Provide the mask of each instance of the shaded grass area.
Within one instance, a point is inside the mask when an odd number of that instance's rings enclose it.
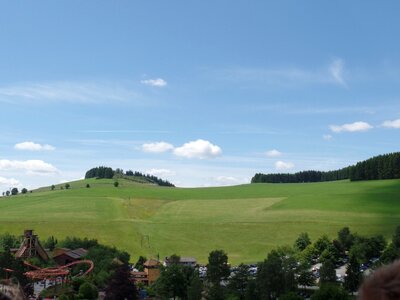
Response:
[[[0,232],[9,232],[20,235],[24,229],[32,228],[43,238],[53,235],[60,239],[68,235],[97,238],[100,242],[126,250],[133,256],[134,261],[138,255],[145,255],[149,257],[163,257],[175,253],[185,256],[194,256],[201,262],[206,262],[209,251],[216,249],[224,249],[228,254],[232,263],[261,261],[272,248],[281,245],[292,244],[300,232],[308,232],[313,240],[325,233],[332,237],[344,226],[349,226],[352,230],[366,235],[378,233],[390,237],[395,227],[400,224],[400,180],[390,180],[355,182],[344,181],[320,183],[292,184],[254,184],[229,187],[184,189],[163,187],[120,179],[118,188],[113,187],[114,180],[103,180],[90,179],[70,183],[71,189],[61,191],[59,186],[52,192],[49,187],[39,189],[30,194],[0,199]],[[92,187],[86,188],[87,182]]]

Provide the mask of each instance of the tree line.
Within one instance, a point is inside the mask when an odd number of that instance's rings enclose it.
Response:
[[[376,269],[383,265],[389,264],[400,257],[400,227],[398,225],[389,244],[382,235],[365,236],[353,233],[346,226],[339,230],[336,237],[331,240],[326,234],[312,242],[307,233],[301,233],[292,246],[283,246],[272,250],[263,261],[251,266],[242,264],[236,267],[231,267],[228,262],[228,254],[221,250],[215,250],[209,253],[206,275],[202,278],[196,269],[179,264],[179,255],[170,256],[171,265],[162,268],[160,278],[149,288],[158,299],[209,300],[271,300],[275,299],[300,300],[305,298],[315,300],[344,299],[355,299],[350,295],[358,290],[366,277],[364,273],[366,269]],[[336,269],[345,265],[345,276],[341,277],[336,275]],[[320,288],[306,288],[316,285]],[[256,273],[250,271],[256,267]]]
[[[97,291],[101,289],[106,291],[106,299],[138,299],[138,289],[147,289],[148,295],[163,299],[199,300],[203,299],[212,300],[255,300],[272,299],[297,300],[308,298],[313,300],[326,299],[354,299],[349,295],[358,290],[364,279],[364,272],[367,268],[374,269],[392,262],[400,257],[400,226],[398,226],[389,242],[381,235],[365,236],[351,232],[347,226],[338,231],[337,236],[332,239],[324,234],[313,242],[307,233],[301,233],[294,242],[293,246],[278,247],[270,252],[263,261],[253,265],[242,264],[236,267],[229,266],[228,255],[224,250],[215,250],[210,252],[205,276],[201,276],[198,268],[181,265],[179,255],[172,255],[169,260],[171,264],[167,267],[162,267],[160,277],[152,286],[146,287],[138,285],[136,289],[130,280],[129,254],[112,247],[102,245],[93,239],[69,237],[59,242],[55,237],[49,237],[42,245],[52,251],[55,247],[84,248],[88,250],[87,258],[94,262],[95,268],[88,278],[72,280],[70,289],[65,291],[65,295],[58,295],[62,299],[97,299]],[[0,239],[0,280],[8,277],[6,269],[16,270],[13,275],[26,290],[27,296],[31,291],[31,283],[23,274],[27,271],[22,262],[10,254],[10,249],[18,246],[20,242],[18,238],[9,234],[1,234]],[[336,268],[346,265],[346,275],[343,279],[336,276]],[[29,261],[42,267],[51,266],[53,262]],[[135,266],[140,269],[146,259],[141,256]],[[305,288],[319,285],[319,290]],[[317,263],[322,264],[316,269]]]
[[[137,177],[141,177],[152,183],[156,184],[160,186],[165,186],[174,187],[174,185],[168,181],[157,177],[153,175],[146,174],[136,171],[129,170],[125,172],[122,169],[118,168],[114,171],[111,167],[100,166],[91,169],[87,171],[85,175],[85,179],[92,178],[97,178],[102,179],[100,178],[110,179],[116,176],[120,176]]]
[[[364,161],[359,162],[355,165],[349,166],[341,169],[329,171],[319,171],[311,170],[294,173],[273,173],[267,174],[259,173],[255,174],[251,180],[251,183],[292,183],[315,182],[333,181],[340,180],[349,179],[352,181],[367,180],[390,179],[400,179],[400,152],[392,153],[386,154],[373,157]]]

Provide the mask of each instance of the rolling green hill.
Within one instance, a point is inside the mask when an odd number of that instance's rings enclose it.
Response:
[[[349,226],[352,231],[368,235],[380,233],[388,237],[393,233],[395,226],[400,224],[400,180],[363,181],[359,182],[341,181],[317,183],[289,184],[253,184],[228,187],[204,188],[177,188],[161,187],[149,184],[141,184],[131,180],[119,179],[119,188],[113,187],[114,179],[88,179],[69,183],[71,188],[66,190],[42,188],[25,195],[0,198],[0,233],[7,232],[19,235],[25,229],[34,229],[42,239],[52,235],[60,239],[69,235],[96,238],[103,243],[114,245],[131,253],[133,261],[139,255],[163,257],[175,253],[185,256],[194,256],[201,262],[206,262],[209,251],[216,249],[223,249],[227,252],[232,263],[261,261],[271,249],[279,245],[292,244],[300,232],[308,232],[313,240],[325,233],[333,237],[342,226]],[[86,188],[87,182],[92,187]]]

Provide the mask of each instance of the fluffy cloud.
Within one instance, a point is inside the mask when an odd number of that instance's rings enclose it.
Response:
[[[279,151],[275,149],[271,150],[270,150],[265,153],[267,157],[278,157],[282,155],[283,154]]]
[[[290,169],[294,168],[294,164],[290,162],[278,161],[275,164],[275,169],[279,171],[289,170]]]
[[[24,161],[12,160],[0,160],[0,170],[23,170],[27,172],[29,174],[50,174],[57,173],[58,171],[54,166],[41,160],[28,160]]]
[[[160,78],[156,78],[158,79],[152,79],[142,80],[141,83],[147,85],[157,87],[164,87],[168,84],[167,83],[164,79]]]
[[[391,128],[400,129],[400,119],[395,119],[397,120],[388,120],[383,122],[382,126],[387,128]]]
[[[152,175],[160,177],[171,176],[175,175],[175,172],[168,169],[158,169],[152,168],[154,169],[147,170],[146,173]]]
[[[218,156],[222,154],[222,151],[220,147],[209,142],[209,141],[198,139],[199,140],[189,142],[184,144],[180,147],[175,148],[173,152],[176,156],[190,158],[199,158],[197,159],[213,158]]]
[[[373,126],[365,122],[359,121],[357,122],[347,124],[339,125],[331,125],[330,128],[333,132],[337,133],[344,132],[351,132],[366,131],[373,128]]]
[[[13,187],[17,187],[21,186],[20,182],[17,180],[13,178],[8,178],[0,177],[0,187],[4,187],[6,188]]]
[[[55,147],[47,144],[42,145],[40,144],[29,141],[25,142],[15,144],[14,148],[17,150],[37,151],[51,151],[55,150]]]
[[[345,85],[345,82],[343,78],[343,72],[344,64],[342,60],[340,59],[335,59],[331,64],[329,68],[330,73],[334,80],[338,83],[342,85]]]
[[[175,148],[174,147],[172,144],[171,144],[164,142],[155,142],[153,143],[147,143],[142,145],[142,149],[144,152],[153,153],[161,153],[169,151]]]

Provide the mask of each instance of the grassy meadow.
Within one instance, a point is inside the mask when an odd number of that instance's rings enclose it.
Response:
[[[308,232],[311,238],[315,239],[325,233],[333,238],[342,226],[349,226],[352,231],[364,234],[383,234],[389,239],[395,227],[400,224],[400,180],[389,180],[354,182],[344,181],[317,183],[289,184],[256,184],[227,187],[205,188],[175,188],[161,187],[120,179],[118,188],[113,186],[114,180],[100,179],[90,179],[70,183],[71,189],[61,191],[59,186],[52,192],[48,186],[24,195],[0,198],[0,233],[8,232],[19,235],[26,229],[34,229],[42,240],[51,235],[61,239],[68,235],[73,236],[97,238],[102,243],[115,246],[129,252],[135,261],[138,255],[150,257],[163,257],[174,253],[184,256],[195,256],[200,262],[205,263],[209,252],[215,249],[225,249],[232,264],[261,261],[271,249],[280,245],[291,245],[300,232]],[[86,188],[87,182],[92,187]]]

